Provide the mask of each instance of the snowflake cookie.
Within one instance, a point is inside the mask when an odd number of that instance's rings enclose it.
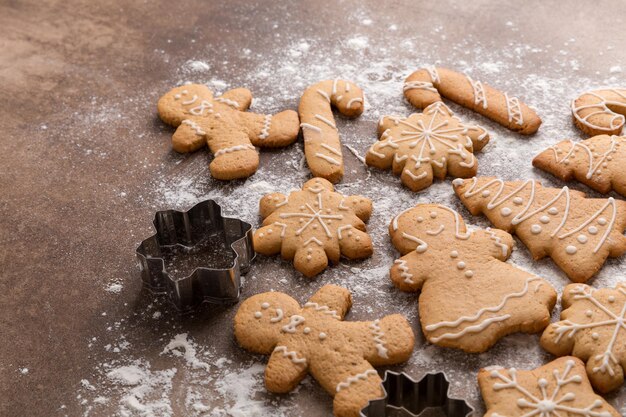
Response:
[[[619,417],[621,415],[601,397],[595,394],[586,375],[584,365],[579,359],[572,357],[563,357],[534,370],[529,371],[491,367],[480,371],[478,377],[480,388],[487,410],[485,417]]]
[[[601,135],[578,142],[567,140],[563,141],[545,150],[533,159],[533,166],[553,174],[564,181],[570,181],[574,179],[583,183],[601,193],[609,193],[612,189],[626,197],[626,177],[623,172],[626,165],[626,137]]]
[[[403,291],[421,291],[419,302],[419,315],[423,332],[428,341],[439,346],[457,348],[469,352],[484,352],[507,334],[518,332],[536,333],[542,330],[550,323],[550,313],[556,302],[557,294],[547,281],[505,262],[510,255],[513,243],[512,236],[502,230],[479,229],[468,232],[462,218],[450,208],[434,204],[420,204],[401,213],[393,219],[389,229],[393,244],[403,256],[394,263],[390,273],[393,283]]]
[[[343,176],[344,170],[343,157],[340,139],[331,108],[332,105],[343,115],[349,117],[357,117],[364,111],[364,98],[362,90],[351,81],[336,79],[322,81],[307,88],[302,95],[298,109],[303,133],[305,157],[310,170],[315,177],[322,177],[334,183],[339,182]]]
[[[544,187],[537,180],[513,181],[504,181],[491,177],[480,177],[466,180],[457,179],[453,181],[456,194],[473,215],[483,214],[498,228],[516,234],[527,247],[536,260],[548,256],[575,282],[585,282],[598,272],[608,257],[618,257],[626,251],[626,237],[622,234],[626,227],[626,203],[615,199],[587,198],[584,193],[564,187],[560,189]]]
[[[620,134],[626,121],[626,89],[606,89],[587,92],[572,101],[571,108],[575,124],[585,133],[591,136],[604,134],[615,135]]]
[[[158,114],[164,122],[177,128],[172,138],[173,150],[183,153],[192,152],[207,144],[214,157],[210,165],[210,170],[213,177],[223,180],[229,180],[248,177],[257,171],[259,161],[259,156],[255,147],[283,147],[292,143],[297,139],[299,122],[297,113],[289,110],[273,115],[264,115],[247,112],[252,100],[251,92],[244,88],[229,90],[220,97],[214,98],[212,93],[205,85],[191,84],[172,89],[158,100]]]
[[[239,345],[254,353],[271,355],[265,373],[265,383],[268,390],[277,393],[290,392],[309,372],[334,399],[334,414],[339,417],[356,417],[369,400],[381,397],[383,393],[380,376],[373,367],[401,363],[410,358],[414,345],[414,336],[408,321],[399,314],[390,315],[370,322],[346,322],[342,321],[352,304],[350,292],[344,288],[333,285],[325,285],[301,308],[296,300],[281,292],[269,292],[255,295],[243,302],[234,318],[234,332]]]
[[[541,339],[541,345],[550,353],[560,356],[572,354],[585,361],[587,372],[593,386],[599,391],[605,393],[619,388],[624,383],[624,368],[626,368],[626,283],[620,283],[614,288],[595,289],[583,284],[568,285],[564,290],[562,298],[563,309],[560,321],[552,324],[546,329]]]
[[[333,184],[322,178],[313,178],[305,183],[301,191],[292,192],[289,196],[279,193],[268,194],[260,200],[260,214],[264,219],[262,227],[255,231],[253,238],[255,250],[261,254],[270,256],[280,253],[284,259],[293,260],[295,268],[309,278],[323,271],[328,265],[328,260],[338,262],[341,254],[350,259],[361,259],[371,256],[373,250],[371,238],[365,231],[365,222],[369,219],[372,209],[372,203],[370,199],[360,196],[345,196],[334,191]]]
[[[465,124],[442,102],[437,102],[425,108],[423,113],[415,113],[406,118],[391,116],[381,117],[378,128],[379,141],[372,145],[366,155],[366,164],[381,169],[392,169],[395,175],[399,175],[403,184],[415,192],[431,186],[435,177],[443,180],[446,176],[466,178],[474,176],[478,168],[473,152],[481,150],[489,141],[489,136],[482,127]]]
[[[411,104],[418,108],[424,108],[436,102],[440,102],[442,96],[460,105],[477,112],[514,131],[524,134],[531,134],[536,132],[541,124],[541,120],[535,111],[517,98],[472,78],[464,74],[444,68],[430,66],[416,71],[407,77],[404,86],[404,95]]]

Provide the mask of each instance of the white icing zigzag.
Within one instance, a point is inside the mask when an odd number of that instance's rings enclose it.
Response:
[[[344,381],[339,383],[336,388],[336,391],[340,393],[341,389],[347,388],[354,383],[358,382],[360,380],[365,381],[371,375],[379,375],[374,369],[370,369],[366,371],[349,377]]]
[[[332,317],[340,320],[341,318],[336,312],[335,310],[330,310],[330,308],[329,307],[325,305],[321,305],[321,307],[318,303],[312,302],[307,302],[304,306],[304,308],[314,308],[315,311],[320,311],[324,314],[326,314],[332,316]]]
[[[388,358],[388,350],[385,345],[384,339],[384,333],[380,326],[380,321],[378,318],[369,325],[370,330],[372,331],[373,337],[377,351],[378,355],[383,358]]]
[[[600,155],[596,153],[597,161],[594,161],[594,153],[585,143],[569,141],[570,148],[560,160],[558,154],[561,150],[558,144],[551,147],[554,153],[554,158],[556,163],[561,163],[567,165],[573,157],[577,147],[585,151],[585,153],[588,157],[589,164],[586,176],[587,179],[591,179],[594,174],[600,175],[601,173],[600,168],[608,166],[608,161],[612,160],[611,154],[617,152],[616,147],[622,144],[617,140],[621,138],[624,143],[624,139],[617,136],[611,136],[611,143],[609,149],[604,154]]]
[[[307,361],[306,358],[298,358],[297,353],[298,352],[292,351],[288,351],[287,347],[285,346],[275,346],[277,347],[273,350],[276,352],[281,352],[283,353],[283,357],[286,357],[290,359],[292,363],[297,364],[301,364],[306,365]]]
[[[582,95],[592,95],[600,101],[595,103],[578,106],[575,105],[576,100],[572,100],[571,107],[572,112],[577,121],[590,128],[601,131],[611,131],[616,129],[625,124],[626,119],[624,115],[616,114],[607,107],[610,105],[618,107],[622,107],[626,105],[626,89],[609,89],[609,91],[615,94],[624,100],[624,102],[607,100],[607,99],[596,92],[588,92]],[[590,122],[588,119],[592,116],[599,114],[606,114],[613,115],[608,128]],[[592,112],[583,117],[579,113],[582,109],[597,108],[598,110]]]

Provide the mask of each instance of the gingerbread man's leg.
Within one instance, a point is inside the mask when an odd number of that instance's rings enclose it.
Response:
[[[294,389],[303,378],[307,375],[308,369],[308,361],[303,352],[296,351],[287,346],[278,345],[275,348],[271,355],[265,371],[265,383],[268,390],[275,393],[287,393]]]
[[[208,145],[214,156],[214,158],[210,165],[211,174],[215,178],[223,180],[230,180],[240,178],[246,178],[253,174],[257,170],[259,162],[259,157],[257,151],[250,142],[246,133],[241,127],[236,125],[236,122],[225,122],[214,125],[208,135]]]
[[[175,132],[172,137],[172,146],[175,151],[181,153],[185,153],[192,152],[199,149],[205,145],[206,141],[206,129],[200,124],[198,120],[195,121],[191,119],[184,119]]]
[[[253,113],[242,113],[241,116],[244,121],[250,141],[255,145],[261,147],[284,147],[296,141],[299,129],[299,120],[298,115],[295,111],[287,110],[273,115],[264,115]]]
[[[338,417],[358,417],[361,409],[366,406],[369,401],[383,396],[382,381],[376,370],[365,360],[361,358],[351,357],[342,357],[343,360],[337,360],[338,363],[330,363],[326,366],[332,366],[327,372],[332,372],[335,380],[339,376],[339,382],[335,386],[335,394],[333,404],[334,414]]]

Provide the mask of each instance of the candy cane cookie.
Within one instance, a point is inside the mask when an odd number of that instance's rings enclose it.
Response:
[[[588,135],[593,136],[605,134],[610,135],[618,135],[626,122],[626,89],[605,89],[586,92],[571,102],[571,106],[574,122],[578,128]]]
[[[456,103],[479,113],[512,130],[526,135],[535,133],[541,124],[541,120],[535,111],[522,102],[518,98],[493,88],[464,74],[444,68],[438,68],[430,66],[416,71],[407,77],[404,86],[404,95],[413,106],[422,109],[435,102],[442,100],[442,96]]]
[[[300,126],[303,132],[305,153],[308,166],[314,176],[324,178],[334,183],[340,181],[344,172],[341,144],[338,132],[332,112],[331,106],[335,106],[340,113],[348,117],[355,117],[360,115],[364,108],[363,91],[353,83],[345,80],[336,79],[322,81],[307,88],[303,94],[299,104]]]
[[[274,115],[265,115],[246,112],[252,102],[252,93],[244,88],[229,90],[220,97],[215,97],[205,85],[191,84],[172,89],[158,100],[158,114],[164,122],[177,128],[172,137],[172,146],[175,151],[183,153],[192,152],[207,144],[213,154],[214,158],[210,165],[210,170],[213,177],[223,180],[229,180],[248,177],[257,171],[259,161],[259,157],[255,147],[281,147],[289,145],[297,139],[299,122],[297,112],[289,110]]]

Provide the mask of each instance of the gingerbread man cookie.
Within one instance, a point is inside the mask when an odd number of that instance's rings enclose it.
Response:
[[[480,388],[487,410],[485,417],[617,417],[621,415],[601,397],[595,394],[585,373],[584,365],[579,359],[572,357],[560,358],[541,367],[530,371],[519,371],[513,368],[507,370],[499,367],[493,367],[489,369],[481,369],[478,376]]]
[[[603,89],[585,93],[572,101],[571,108],[575,124],[585,133],[591,136],[604,134],[617,135],[621,132],[626,120],[626,89]]]
[[[474,176],[478,167],[473,152],[481,150],[489,141],[488,133],[481,127],[462,123],[443,102],[437,102],[428,106],[423,113],[415,113],[406,118],[387,116],[381,118],[378,128],[379,141],[372,145],[366,155],[366,164],[381,169],[392,169],[395,175],[399,175],[403,184],[415,192],[432,185],[434,178],[444,179],[447,175],[466,178]]]
[[[362,90],[353,83],[345,80],[336,79],[323,81],[306,88],[299,103],[299,112],[304,141],[305,154],[308,166],[314,176],[324,178],[334,183],[339,182],[343,176],[344,166],[340,139],[331,108],[332,105],[342,114],[348,117],[355,117],[361,114],[364,108],[364,99]]]
[[[299,119],[296,112],[289,110],[273,115],[263,115],[247,112],[252,100],[251,92],[243,88],[229,90],[220,97],[214,98],[212,93],[205,85],[191,84],[172,89],[158,101],[158,114],[164,122],[177,128],[172,138],[173,150],[183,153],[192,152],[207,144],[214,156],[210,169],[212,176],[222,180],[229,180],[248,177],[257,171],[259,161],[259,157],[255,147],[281,147],[289,145],[297,139]]]
[[[430,66],[416,71],[407,77],[404,86],[404,95],[412,105],[418,108],[424,108],[435,102],[441,101],[441,96],[479,113],[512,130],[524,134],[531,134],[536,132],[541,124],[541,120],[534,110],[518,99],[471,78],[467,75],[444,68],[437,68]]]
[[[297,301],[286,294],[278,292],[270,292],[255,295],[243,302],[234,319],[235,336],[240,346],[252,352],[271,355],[265,373],[265,382],[268,390],[277,394],[292,391],[309,372],[334,399],[334,414],[339,417],[356,417],[369,400],[381,397],[383,393],[381,379],[373,366],[391,365],[406,361],[411,355],[414,345],[414,335],[408,322],[403,316],[396,314],[369,322],[342,322],[343,318],[351,306],[351,294],[346,288],[326,284],[301,308]]]
[[[562,300],[563,309],[560,321],[552,324],[544,331],[540,344],[550,353],[560,356],[571,354],[585,361],[587,372],[593,386],[599,391],[605,393],[619,388],[624,383],[624,370],[626,366],[626,283],[620,283],[614,288],[595,289],[583,284],[571,284],[564,289]]]
[[[618,257],[626,251],[626,238],[622,234],[626,227],[626,203],[611,198],[605,199],[586,198],[584,193],[571,190],[567,187],[560,189],[542,187],[537,180],[513,181],[507,182],[491,177],[480,177],[467,180],[456,179],[452,182],[456,193],[473,215],[484,214],[496,227],[516,234],[527,247],[536,260],[549,256],[574,282],[585,282],[598,272],[608,257]]]
[[[579,142],[574,142],[570,140],[563,141],[549,148],[538,155],[533,160],[533,165],[556,176],[565,182],[575,179],[602,193],[607,193],[613,189],[622,195],[626,197],[626,176],[623,168],[626,164],[626,137],[601,135]]]
[[[292,192],[289,196],[278,193],[267,194],[260,200],[260,214],[264,219],[262,227],[255,231],[253,238],[255,250],[261,254],[270,256],[280,253],[284,259],[293,260],[295,268],[309,278],[323,271],[328,265],[328,260],[338,262],[341,254],[350,259],[359,259],[369,257],[373,251],[371,238],[366,232],[364,221],[368,220],[372,210],[371,200],[361,196],[344,196],[334,191],[333,184],[322,178],[315,178],[306,182],[301,191]]]
[[[390,273],[393,283],[403,291],[421,291],[419,302],[419,315],[423,331],[428,341],[439,346],[457,348],[469,352],[484,352],[507,334],[518,332],[534,333],[542,330],[550,323],[550,313],[556,302],[557,294],[547,281],[505,262],[510,255],[513,242],[512,236],[501,230],[476,230],[468,232],[462,218],[453,210],[445,206],[433,204],[420,204],[395,216],[389,228],[393,244],[403,256],[394,263]]]

